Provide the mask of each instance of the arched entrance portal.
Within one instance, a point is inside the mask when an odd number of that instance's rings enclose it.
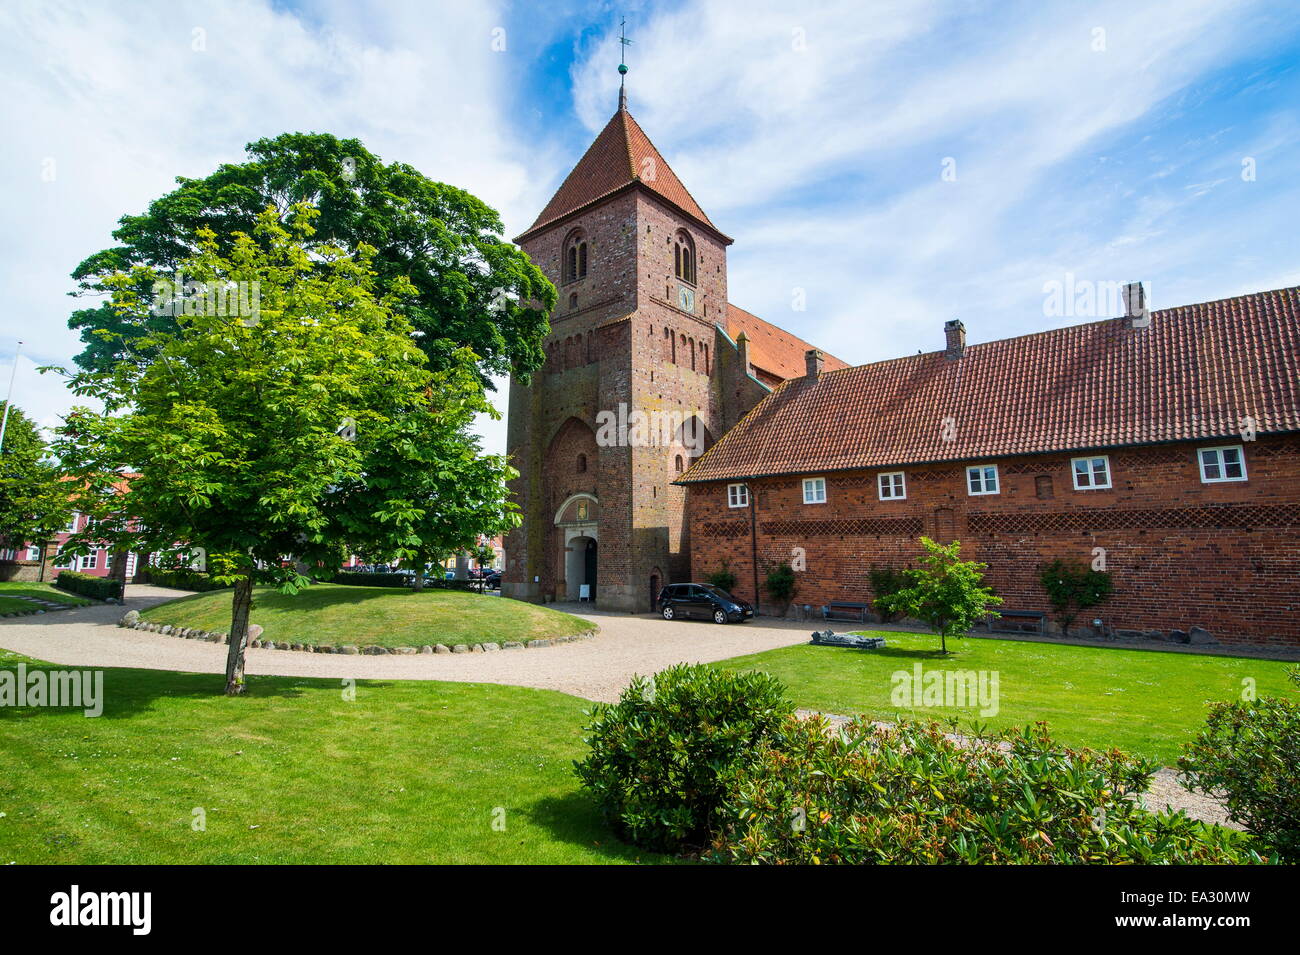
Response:
[[[597,594],[597,562],[598,545],[595,539],[584,536],[570,538],[566,551],[566,597],[571,600],[589,599],[595,601]]]
[[[555,522],[560,550],[558,567],[562,568],[563,576],[557,583],[557,598],[567,600],[598,599],[598,514],[599,502],[593,494],[580,493],[569,496],[557,510]]]

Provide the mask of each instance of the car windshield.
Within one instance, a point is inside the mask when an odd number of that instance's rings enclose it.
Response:
[[[737,602],[735,598],[728,592],[716,586],[707,585],[700,585],[703,590],[725,600],[732,602]]]

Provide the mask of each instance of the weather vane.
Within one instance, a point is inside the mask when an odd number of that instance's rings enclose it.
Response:
[[[621,47],[620,56],[620,64],[618,68],[620,75],[620,108],[625,107],[625,102],[624,83],[628,68],[625,61],[626,47],[634,41],[626,37],[625,26],[626,21],[624,16],[620,18],[620,43]]]

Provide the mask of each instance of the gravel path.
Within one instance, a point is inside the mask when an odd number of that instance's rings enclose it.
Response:
[[[545,648],[506,650],[492,654],[347,656],[258,649],[247,650],[247,674],[368,679],[400,679],[498,683],[557,690],[594,700],[612,702],[634,674],[650,674],[677,662],[711,662],[807,641],[811,628],[808,624],[766,620],[738,625],[720,625],[704,622],[665,621],[653,616],[603,613],[581,605],[564,605],[558,608],[593,621],[600,629],[594,639]],[[140,610],[186,594],[180,591],[143,585],[129,585],[126,606],[97,604],[56,614],[0,620],[0,647],[53,663],[84,666],[137,668],[224,673],[226,646],[176,638],[115,626],[127,609]],[[429,643],[439,642],[436,634],[429,634]]]
[[[351,656],[254,649],[247,651],[248,675],[275,675],[330,678],[432,680],[498,683],[562,691],[588,699],[612,702],[634,674],[649,674],[676,663],[711,662],[805,642],[812,626],[806,622],[760,620],[738,625],[662,620],[653,616],[604,613],[581,605],[564,605],[558,608],[592,621],[600,628],[595,639],[539,649],[524,649],[485,654],[394,656]],[[227,647],[117,627],[115,622],[129,609],[141,610],[186,593],[147,585],[129,585],[125,606],[97,604],[49,614],[0,620],[0,647],[48,662],[76,666],[158,669],[223,674]],[[1178,784],[1174,769],[1158,771],[1148,798],[1148,808],[1184,808],[1193,818],[1229,825],[1218,801],[1191,793]]]

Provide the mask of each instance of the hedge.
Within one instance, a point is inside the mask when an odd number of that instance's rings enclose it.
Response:
[[[122,582],[116,579],[100,577],[66,570],[59,573],[54,582],[55,586],[68,592],[95,599],[102,600],[113,598],[120,600],[122,596]]]
[[[357,586],[390,587],[404,587],[407,583],[406,576],[394,573],[373,573],[341,572],[334,575],[333,582],[339,584]]]
[[[151,567],[146,571],[149,582],[156,586],[203,592],[226,588],[230,585],[217,582],[207,573],[186,568],[170,569],[170,570]]]
[[[344,585],[386,587],[408,587],[412,585],[413,576],[394,573],[373,573],[339,572],[332,579],[333,583]],[[440,577],[426,576],[424,583],[424,589],[444,589],[462,591],[471,591],[476,589],[474,580],[449,580]]]

